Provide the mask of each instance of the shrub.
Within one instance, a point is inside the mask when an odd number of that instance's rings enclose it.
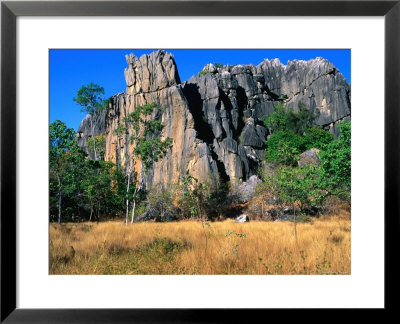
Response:
[[[287,108],[285,104],[281,104],[274,106],[274,113],[267,117],[264,122],[265,126],[270,129],[272,133],[280,130],[291,131],[299,135],[304,135],[305,131],[312,126],[315,120],[319,115],[319,110],[313,110],[309,109],[301,102],[299,102],[298,107],[298,111],[294,113],[293,108]]]
[[[306,149],[306,143],[304,137],[301,136],[290,130],[281,129],[276,132],[272,134],[266,143],[267,147],[265,152],[267,161],[287,165],[296,165],[298,156],[300,154]]]
[[[330,132],[323,129],[319,126],[313,126],[309,128],[306,131],[304,138],[305,145],[305,149],[308,150],[312,148],[324,149],[327,145],[333,141],[333,136]]]
[[[176,208],[174,204],[176,197],[176,191],[171,187],[165,187],[161,184],[156,184],[148,191],[147,196],[147,208],[159,211],[161,220],[165,219],[167,213],[172,214],[176,214]]]
[[[351,192],[351,122],[342,122],[339,126],[339,137],[335,140],[329,143],[320,154],[321,166],[321,187],[326,188],[330,195],[335,195],[341,199],[350,202]]]
[[[211,72],[207,70],[203,70],[199,72],[198,72],[197,76],[200,77],[202,75],[212,74],[211,73]]]
[[[217,217],[221,211],[222,202],[226,200],[228,189],[227,185],[221,182],[216,178],[209,179],[208,181],[200,183],[197,178],[193,177],[187,173],[182,177],[178,192],[178,197],[177,199],[178,205],[182,212],[182,215],[186,218],[194,218],[198,217],[202,218],[213,217]]]

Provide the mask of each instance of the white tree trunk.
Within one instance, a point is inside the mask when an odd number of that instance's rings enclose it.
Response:
[[[58,208],[58,222],[60,225],[61,221],[61,191],[59,191],[59,195]]]
[[[93,142],[93,147],[95,160],[97,161],[97,156],[96,147],[95,140],[94,131],[93,122],[94,114],[92,114],[90,119],[91,121],[91,131]]]
[[[131,224],[133,224],[135,215],[136,201],[136,194],[133,198],[133,202],[132,213],[131,220]]]
[[[128,224],[129,212],[129,195],[128,197],[129,193],[130,181],[131,174],[130,173],[130,167],[128,170],[128,178],[127,182],[126,199],[126,225]]]
[[[61,189],[61,182],[59,176],[57,175],[58,182],[59,186],[59,190],[58,195],[59,195],[58,204],[58,222],[60,225],[61,221],[61,207],[62,199],[61,194],[62,196]]]

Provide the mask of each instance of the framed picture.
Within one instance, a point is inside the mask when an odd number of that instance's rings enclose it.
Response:
[[[241,312],[249,316],[263,315],[270,308],[378,308],[393,309],[394,300],[389,297],[398,284],[391,255],[397,255],[394,239],[399,233],[398,219],[399,139],[399,108],[400,3],[396,1],[189,1],[64,2],[60,1],[37,2],[4,1],[1,5],[1,189],[1,320],[7,323],[32,322],[120,322],[224,322],[235,319]],[[49,49],[128,49],[166,48],[179,49],[351,49],[352,151],[351,274],[334,276],[61,276],[49,275],[48,236],[49,207],[48,186],[49,74]],[[368,279],[368,291],[363,290]]]

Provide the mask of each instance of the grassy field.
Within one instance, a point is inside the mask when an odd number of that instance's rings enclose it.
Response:
[[[351,266],[351,226],[350,215],[347,211],[337,215],[315,219],[308,223],[297,224],[298,241],[296,245],[293,232],[293,222],[268,222],[254,221],[242,224],[235,223],[231,220],[204,224],[204,230],[201,222],[193,221],[185,221],[170,223],[138,223],[126,226],[122,221],[98,223],[84,223],[50,224],[50,274],[211,274],[350,274]]]

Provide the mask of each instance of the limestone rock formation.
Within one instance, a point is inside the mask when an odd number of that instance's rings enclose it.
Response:
[[[82,121],[78,129],[77,135],[77,141],[79,146],[85,149],[86,153],[88,154],[90,158],[94,159],[94,154],[89,150],[87,145],[89,137],[91,137],[92,133],[91,129],[92,125],[91,123],[93,122],[93,131],[94,137],[105,133],[105,123],[107,112],[104,110],[100,110],[95,112],[93,116],[88,114]]]
[[[129,67],[125,69],[126,91],[113,96],[106,115],[96,118],[96,129],[99,133],[104,132],[106,136],[106,160],[113,161],[124,167],[131,163],[127,157],[132,153],[133,148],[126,137],[114,135],[113,131],[122,120],[139,105],[156,102],[164,111],[154,110],[151,118],[160,120],[165,126],[162,133],[162,138],[171,138],[174,144],[162,160],[156,163],[144,178],[146,186],[158,183],[170,184],[179,182],[182,175],[187,172],[201,181],[208,181],[215,178],[237,182],[245,181],[255,174],[264,156],[265,141],[269,131],[263,126],[263,117],[273,112],[273,106],[283,101],[296,111],[300,101],[312,109],[320,109],[320,115],[316,122],[337,135],[337,123],[350,119],[351,112],[350,99],[350,87],[340,72],[328,61],[322,58],[318,58],[308,61],[291,61],[285,66],[278,59],[265,60],[258,65],[243,65],[216,67],[212,64],[207,64],[200,75],[181,83],[175,61],[172,54],[162,51],[158,51],[138,58],[132,54],[125,56]],[[78,132],[80,146],[85,147],[89,135],[88,128],[89,117],[84,118]],[[135,169],[140,172],[141,168],[140,161],[135,161]]]

